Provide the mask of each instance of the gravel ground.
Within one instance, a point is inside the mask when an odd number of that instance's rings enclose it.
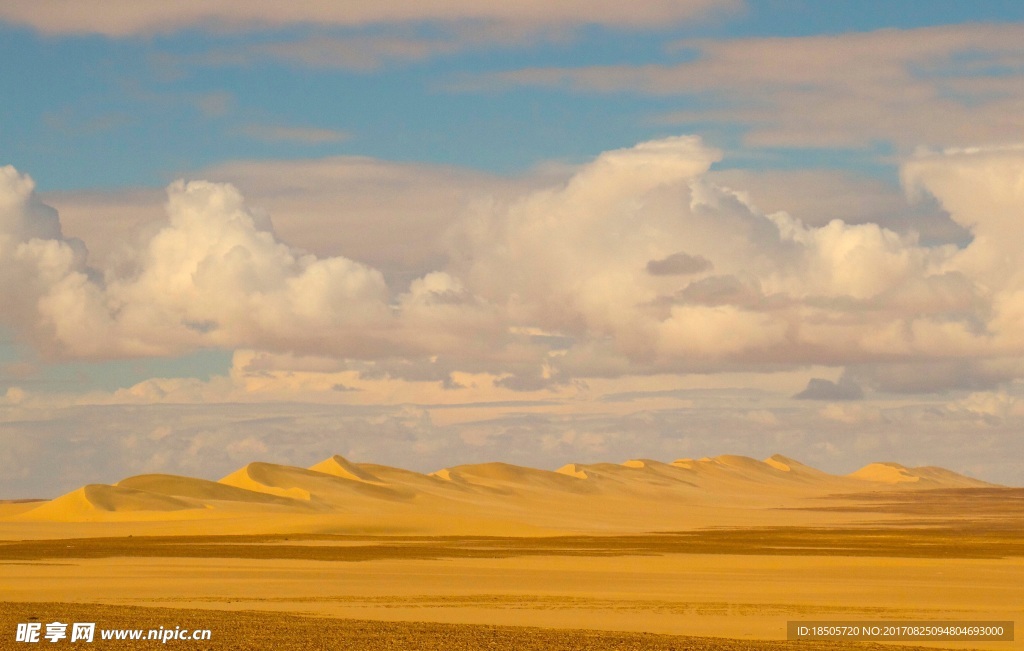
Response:
[[[615,632],[518,627],[314,618],[280,613],[240,612],[58,603],[0,603],[0,649],[57,649],[66,647],[89,649],[161,649],[189,651],[225,650],[252,651],[315,651],[328,650],[379,651],[446,651],[517,650],[572,651],[596,650],[633,651],[770,651],[795,650],[810,651],[868,649],[893,651],[917,648],[863,643],[757,641]],[[96,640],[91,644],[63,640],[53,644],[43,638],[38,645],[15,642],[17,624],[32,621],[46,623],[96,622]],[[154,641],[100,641],[99,629],[139,628],[154,629],[162,626],[166,629],[210,629],[211,641],[171,640],[164,644]]]

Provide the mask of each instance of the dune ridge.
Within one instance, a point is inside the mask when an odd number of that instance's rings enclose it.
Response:
[[[814,523],[814,514],[861,495],[896,495],[931,489],[985,488],[993,485],[937,467],[910,468],[894,463],[873,463],[847,475],[832,475],[777,454],[762,460],[736,455],[697,459],[680,458],[669,463],[648,459],[632,459],[619,463],[568,464],[554,471],[496,462],[453,466],[426,474],[374,464],[358,464],[336,454],[307,468],[253,461],[217,481],[163,474],[131,476],[114,485],[90,484],[5,519],[60,522],[203,521],[243,521],[262,530],[338,531],[356,528],[386,532],[484,533],[608,531],[652,531],[762,522],[803,524]]]
[[[339,455],[335,455],[323,461],[310,467],[311,470],[337,476],[342,478],[374,484],[382,484],[381,480],[369,472],[350,462]]]

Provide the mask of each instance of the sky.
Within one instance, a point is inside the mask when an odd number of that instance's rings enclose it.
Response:
[[[1013,1],[583,0],[346,2],[235,0],[140,3],[129,0],[5,0],[0,12],[0,498],[52,497],[77,487],[157,471],[216,479],[255,459],[307,466],[333,454],[422,471],[495,460],[552,469],[565,463],[781,453],[831,472],[846,473],[875,460],[940,466],[990,481],[1019,485],[1024,474],[1024,24],[1024,3]]]

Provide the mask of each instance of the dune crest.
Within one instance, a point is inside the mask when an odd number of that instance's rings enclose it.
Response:
[[[291,504],[294,500],[266,493],[253,491],[212,481],[181,476],[161,474],[131,476],[117,483],[116,487],[138,490],[181,498],[190,498],[207,502],[237,502],[267,504]]]
[[[296,487],[285,487],[277,485],[275,469],[284,467],[258,462],[254,462],[222,478],[219,483],[249,491],[298,500],[309,501],[311,497],[309,491]]]
[[[863,481],[891,484],[917,484],[922,488],[950,488],[985,487],[991,484],[965,476],[943,468],[929,466],[909,468],[897,463],[889,462],[878,462],[869,464],[846,476]]]
[[[372,474],[350,462],[340,455],[335,455],[323,461],[310,467],[309,469],[315,471],[336,476],[355,481],[377,484],[382,484],[381,480]]]
[[[576,464],[572,463],[563,466],[556,470],[556,472],[581,479],[587,479],[588,477],[587,473]]]
[[[781,455],[774,455],[764,460],[764,463],[784,472],[788,472],[792,471],[792,465],[791,460]]]
[[[893,463],[872,463],[848,475],[849,477],[861,480],[888,483],[910,483],[920,481],[920,477],[916,476],[909,472],[907,468],[899,464]]]
[[[29,509],[21,509],[7,519],[66,522],[202,521],[199,529],[211,522],[244,522],[248,530],[420,532],[440,533],[579,532],[666,531],[737,524],[797,525],[817,522],[830,507],[865,494],[993,486],[945,469],[932,467],[907,468],[897,463],[873,463],[845,476],[829,474],[778,454],[762,461],[741,455],[678,459],[670,463],[647,459],[633,459],[618,463],[567,464],[554,471],[497,462],[452,466],[427,475],[381,465],[353,463],[337,454],[308,468],[253,461],[217,481],[163,474],[131,476],[114,485],[91,484]]]

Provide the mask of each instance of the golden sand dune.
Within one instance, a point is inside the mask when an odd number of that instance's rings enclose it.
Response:
[[[705,526],[746,526],[760,523],[814,525],[821,513],[847,511],[850,523],[858,517],[849,500],[931,489],[955,489],[991,486],[942,468],[908,468],[894,463],[875,463],[846,476],[831,475],[777,454],[763,461],[741,456],[725,455],[713,458],[679,459],[671,463],[639,458],[619,463],[568,464],[555,472],[497,462],[455,466],[428,475],[374,464],[357,464],[335,455],[309,468],[253,462],[217,481],[159,474],[134,476],[113,485],[89,485],[30,509],[13,510],[7,519],[55,522],[197,520],[207,527],[212,519],[246,521],[245,530],[333,531],[360,530],[445,533],[485,533],[679,530]]]
[[[505,463],[494,462],[490,463],[457,466],[439,471],[435,475],[450,482],[461,483],[470,487],[490,489],[495,492],[511,495],[526,492],[589,492],[589,487],[579,482],[577,478],[567,476],[562,473],[519,466]]]
[[[350,462],[339,455],[335,455],[323,461],[310,467],[310,470],[332,475],[347,479],[369,483],[378,484],[382,483],[380,479],[375,476],[371,473]]]
[[[909,472],[907,468],[899,464],[891,463],[872,463],[850,474],[849,477],[863,480],[896,484],[901,483],[911,483],[918,482],[921,478]]]
[[[385,486],[379,482],[366,480],[357,476],[350,477],[309,469],[259,462],[254,462],[221,479],[220,483],[248,490],[305,501],[325,506],[342,506],[366,499],[391,500],[412,498],[414,492],[399,486]],[[325,463],[334,462],[334,458],[317,465],[323,467]]]
[[[201,501],[181,498],[161,493],[99,484],[90,484],[41,505],[25,513],[24,518],[60,521],[78,521],[103,520],[105,514],[127,514],[139,516],[145,519],[187,510],[201,510],[206,507]]]
[[[295,506],[295,500],[261,492],[257,492],[213,481],[166,474],[150,474],[131,477],[116,483],[117,488],[131,489],[181,498],[192,498],[205,504],[224,503],[235,503],[268,505],[273,504],[291,507]]]
[[[848,477],[866,481],[896,484],[915,484],[921,488],[940,488],[981,487],[990,486],[990,484],[955,473],[946,469],[935,467],[926,467],[908,468],[899,464],[891,463],[872,463],[852,473]]]

